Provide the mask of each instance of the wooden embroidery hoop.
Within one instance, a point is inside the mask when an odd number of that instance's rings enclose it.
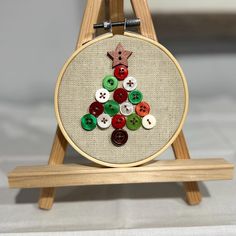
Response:
[[[64,125],[63,121],[59,107],[59,95],[61,88],[63,77],[68,68],[75,58],[81,51],[86,50],[86,48],[94,44],[107,40],[113,37],[113,34],[111,33],[104,34],[94,39],[77,49],[68,60],[63,67],[59,75],[55,91],[55,110],[58,123],[60,129],[66,139],[71,146],[78,152],[83,156],[92,161],[101,165],[112,167],[128,167],[141,165],[146,163],[152,160],[158,156],[162,153],[171,145],[178,135],[182,129],[185,119],[187,115],[189,100],[188,89],[186,79],[182,70],[179,64],[172,54],[163,46],[157,42],[150,39],[142,36],[139,34],[128,32],[124,32],[124,35],[128,38],[141,40],[146,43],[153,45],[162,51],[171,61],[176,68],[181,78],[181,82],[184,92],[184,102],[183,100],[184,107],[180,122],[178,122],[178,127],[169,140],[157,151],[155,150],[155,154],[150,155],[143,159],[138,161],[133,161],[129,163],[113,163],[97,159],[86,152],[79,147],[73,140],[70,136],[74,136],[75,134],[68,134]],[[82,91],[77,90],[71,93],[81,94],[81,95]],[[79,140],[82,138],[86,139],[81,131],[81,136]],[[111,154],[113,152],[112,147],[108,148]],[[65,113],[66,117],[69,116],[68,111]],[[78,87],[78,85],[76,86],[73,81],[73,87]],[[89,137],[86,143],[90,142]],[[128,148],[132,151],[132,146]],[[73,133],[75,129],[73,125]],[[155,137],[159,134],[155,133]],[[126,157],[130,154],[126,153]],[[76,133],[79,131],[76,128]],[[97,78],[97,72],[95,79]],[[78,81],[77,77],[75,81]],[[110,159],[110,153],[108,158]],[[94,62],[94,57],[92,57]],[[87,70],[85,74],[87,75]],[[88,76],[83,76],[86,78]],[[75,98],[74,100],[79,100]],[[165,100],[165,105],[167,102]],[[177,106],[175,103],[175,107]],[[120,150],[116,148],[118,151]],[[71,107],[71,100],[70,105]]]
[[[225,180],[233,178],[233,171],[234,165],[223,159],[199,159],[191,160],[182,130],[173,142],[172,147],[176,160],[160,161],[155,161],[147,165],[137,167],[119,168],[109,168],[97,166],[91,166],[67,164],[63,164],[67,145],[67,142],[59,127],[57,128],[48,164],[45,166],[29,166],[17,167],[8,174],[9,187],[14,188],[42,188],[39,203],[39,208],[44,209],[51,209],[54,201],[55,193],[55,187],[89,185],[117,184],[159,182],[183,182],[186,195],[187,204],[194,205],[200,203],[201,199],[201,194],[196,181],[211,180]],[[103,7],[109,11],[109,19],[112,21],[124,21],[123,0],[109,0],[105,6],[103,0],[88,0],[87,3],[76,48],[78,48],[93,39],[94,33],[93,24],[97,23],[103,15]],[[157,40],[153,24],[146,0],[131,0],[132,7],[137,18],[141,19],[140,32],[145,37],[158,41]],[[124,34],[124,26],[113,28],[113,34]]]

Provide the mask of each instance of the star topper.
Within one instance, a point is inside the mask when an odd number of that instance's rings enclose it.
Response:
[[[114,68],[116,66],[121,64],[127,67],[128,67],[128,58],[131,56],[132,52],[130,51],[125,50],[121,43],[119,43],[114,51],[107,52],[107,55],[113,60],[112,67]]]

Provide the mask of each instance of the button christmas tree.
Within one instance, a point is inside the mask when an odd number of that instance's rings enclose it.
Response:
[[[111,138],[112,143],[116,146],[123,146],[128,140],[128,135],[127,131],[123,129],[125,126],[130,130],[134,131],[139,129],[142,125],[146,129],[152,129],[156,124],[156,120],[154,116],[150,114],[150,105],[146,102],[142,101],[143,97],[142,93],[136,89],[138,84],[136,79],[132,76],[128,76],[128,58],[132,55],[132,51],[126,51],[120,42],[114,51],[107,52],[108,57],[112,60],[112,68],[114,68],[114,75],[106,75],[103,80],[102,83],[103,88],[98,89],[95,94],[96,101],[93,102],[88,109],[89,113],[84,115],[81,119],[82,128],[88,131],[94,130],[97,126],[101,129],[106,129],[111,126],[115,129],[112,133]],[[120,82],[122,83],[122,87],[118,87]]]

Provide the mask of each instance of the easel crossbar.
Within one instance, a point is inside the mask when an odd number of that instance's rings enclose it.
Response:
[[[99,167],[70,164],[48,166],[50,165],[42,166],[28,166],[18,167],[9,174],[9,185],[13,188],[31,188],[54,187],[76,186],[89,185],[119,184],[140,183],[163,182],[179,182],[198,181],[223,180],[232,179],[233,175],[233,165],[222,159],[190,159],[188,160],[175,160],[155,161],[151,164],[138,167],[122,168],[103,168]]]

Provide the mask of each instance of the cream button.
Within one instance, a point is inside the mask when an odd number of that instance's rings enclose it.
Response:
[[[97,117],[97,124],[101,129],[105,129],[109,127],[111,124],[111,117],[107,114],[104,113],[100,115]]]
[[[103,103],[107,102],[109,100],[110,94],[108,90],[103,88],[99,89],[96,91],[95,97],[98,102]]]
[[[134,112],[134,108],[132,104],[128,102],[123,102],[125,103],[120,104],[120,113],[124,115],[125,116],[127,116],[133,113]]]
[[[156,118],[152,115],[149,114],[145,116],[142,118],[142,124],[145,129],[152,129],[156,124]]]
[[[137,85],[137,80],[133,77],[130,76],[126,78],[123,82],[123,87],[126,89],[124,90],[131,91],[135,89],[136,89]]]

